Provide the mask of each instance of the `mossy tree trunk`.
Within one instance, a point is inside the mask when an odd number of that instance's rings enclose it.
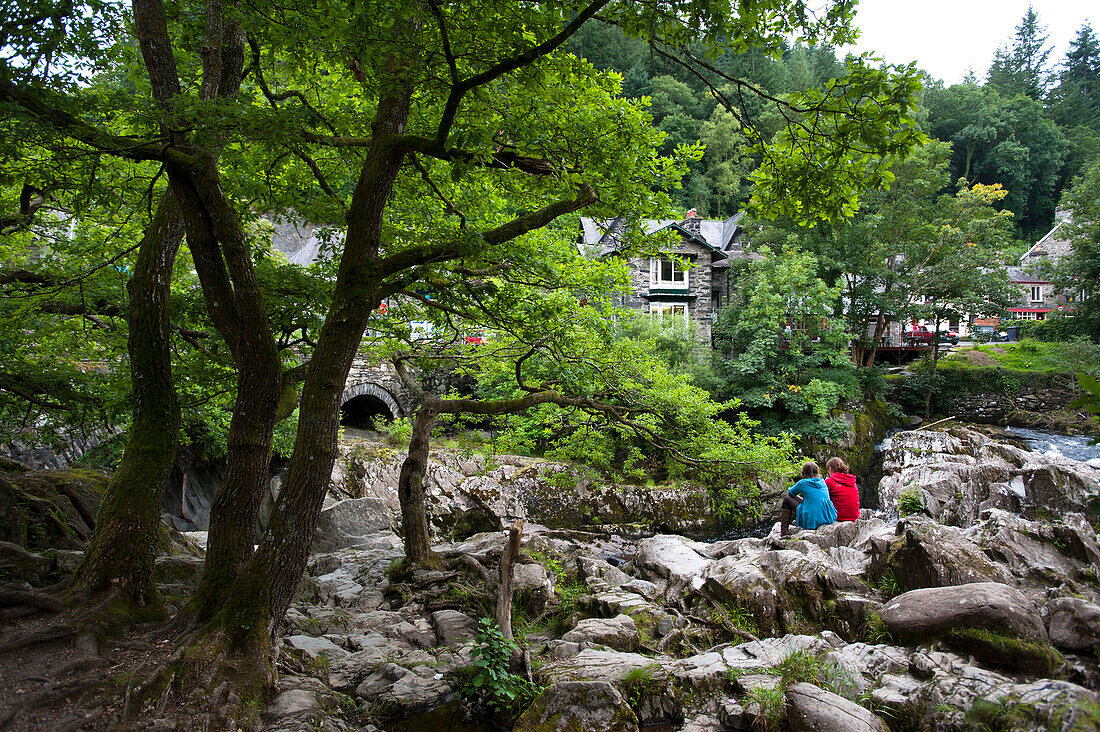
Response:
[[[406,562],[411,565],[425,563],[431,554],[427,517],[426,494],[424,482],[430,453],[430,433],[438,413],[437,406],[438,399],[430,396],[421,406],[414,420],[407,455],[401,467],[398,484]]]
[[[74,579],[74,588],[80,595],[95,596],[108,592],[121,604],[120,611],[137,616],[164,612],[152,578],[160,520],[163,486],[174,461],[180,423],[180,410],[174,387],[169,336],[168,300],[173,267],[184,232],[182,215],[172,192],[164,193],[142,240],[133,273],[128,283],[129,309],[128,349],[133,386],[133,418],[125,453],[111,478],[97,517],[95,531]]]
[[[237,370],[237,392],[228,436],[226,472],[212,507],[209,537],[202,582],[189,608],[196,621],[208,620],[222,603],[223,595],[251,556],[258,512],[267,483],[274,428],[281,394],[281,360],[270,327],[248,244],[237,210],[222,188],[217,166],[223,140],[217,136],[198,147],[176,130],[170,132],[174,144],[190,153],[196,162],[187,169],[169,163],[166,167],[185,218],[187,238],[211,320],[228,345]],[[235,97],[240,89],[244,59],[245,38],[238,23],[229,20],[220,1],[206,5],[202,84],[198,102]],[[155,97],[170,114],[181,90],[162,0],[133,0],[135,27]]]

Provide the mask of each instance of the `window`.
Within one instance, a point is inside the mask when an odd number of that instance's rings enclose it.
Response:
[[[681,289],[686,290],[688,286],[685,262],[666,258],[653,258],[651,262],[651,286],[663,289]]]
[[[1043,300],[1042,289],[1043,291],[1042,285],[1031,285],[1030,288],[1030,292],[1031,302],[1035,303],[1038,302],[1042,302]]]
[[[688,315],[687,304],[657,303],[650,303],[650,313],[652,320],[667,326],[683,326],[686,322]]]

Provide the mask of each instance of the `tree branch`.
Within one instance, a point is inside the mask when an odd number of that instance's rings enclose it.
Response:
[[[596,199],[595,192],[589,184],[584,183],[576,198],[560,200],[534,212],[519,216],[500,226],[484,232],[481,237],[486,245],[492,246],[501,244],[544,226],[561,216],[593,203]],[[457,242],[445,242],[406,249],[385,257],[379,263],[378,268],[383,277],[417,266],[459,258],[467,244]]]
[[[510,72],[532,63],[537,59],[554,51],[573,35],[602,8],[611,0],[595,0],[591,4],[575,16],[559,33],[543,42],[517,55],[502,61],[480,73],[461,81],[453,85],[442,113],[435,137],[435,147],[445,149],[447,139],[462,100],[465,94],[476,87],[486,84]]]

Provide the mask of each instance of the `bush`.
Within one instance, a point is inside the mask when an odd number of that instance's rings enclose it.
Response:
[[[510,671],[510,662],[513,651],[517,650],[516,642],[505,638],[493,620],[483,617],[479,622],[475,645],[471,653],[474,663],[472,676],[463,688],[465,698],[477,700],[494,712],[509,717],[518,716],[537,697],[538,689],[524,678]]]
[[[1085,338],[1088,334],[1083,320],[1077,318],[1055,315],[1041,321],[1032,321],[1026,320],[1013,322],[1012,325],[1019,325],[1021,338],[1029,338],[1046,342],[1064,342],[1080,338]]]

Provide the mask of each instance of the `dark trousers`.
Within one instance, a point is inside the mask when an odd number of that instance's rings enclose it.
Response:
[[[788,493],[783,498],[781,506],[781,510],[790,510],[792,518],[794,516],[798,507],[802,503],[802,499],[798,497],[792,496]]]

